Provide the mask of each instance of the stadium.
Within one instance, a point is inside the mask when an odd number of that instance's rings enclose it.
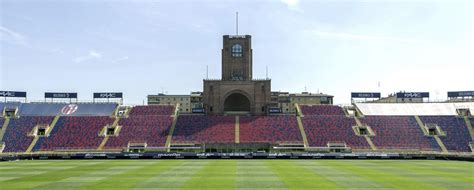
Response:
[[[240,35],[237,30],[236,34],[222,36],[221,63],[221,76],[217,79],[207,78],[202,79],[202,89],[187,95],[171,95],[163,93],[147,95],[147,105],[128,105],[123,103],[127,94],[115,91],[107,92],[93,92],[92,100],[80,101],[77,92],[44,92],[44,101],[29,101],[28,92],[0,89],[0,189],[356,189],[474,189],[474,93],[468,83],[463,91],[448,91],[443,101],[430,101],[430,92],[420,91],[409,92],[401,91],[383,97],[381,92],[371,91],[347,91],[351,98],[351,104],[334,105],[335,96],[327,94],[306,92],[296,93],[283,92],[272,89],[273,82],[268,76],[262,79],[254,77],[252,35]]]
[[[185,170],[189,167],[205,167],[195,175],[204,175],[204,181],[199,177],[183,184],[192,188],[233,188],[235,178],[237,165],[243,165],[243,171],[251,172],[251,176],[260,174],[260,167],[266,165],[279,177],[283,176],[285,186],[300,188],[339,188],[340,184],[325,181],[311,183],[316,177],[305,168],[312,168],[320,172],[325,170],[321,166],[332,165],[339,167],[348,167],[357,171],[364,168],[381,167],[392,164],[397,167],[415,167],[425,172],[446,163],[431,161],[425,163],[417,162],[412,166],[408,160],[458,160],[473,161],[474,119],[471,114],[474,110],[474,91],[448,92],[449,100],[435,103],[424,101],[430,94],[426,92],[401,92],[392,97],[382,98],[379,92],[352,92],[353,104],[345,106],[326,104],[294,104],[295,112],[283,111],[281,104],[289,104],[286,95],[270,91],[271,80],[252,80],[250,36],[226,36],[224,38],[222,80],[204,80],[204,93],[194,103],[199,107],[194,107],[191,112],[181,111],[179,102],[173,105],[154,105],[126,106],[121,104],[123,96],[122,92],[99,92],[93,94],[94,100],[88,103],[77,102],[77,93],[45,92],[45,102],[26,102],[26,92],[8,91],[0,92],[5,101],[0,103],[2,114],[0,120],[1,160],[43,160],[39,162],[20,162],[12,166],[0,162],[7,175],[1,186],[8,187],[40,187],[50,179],[32,180],[36,175],[24,178],[30,182],[10,180],[8,174],[30,168],[53,165],[46,170],[59,180],[69,175],[81,175],[76,173],[92,173],[126,165],[130,169],[120,169],[131,175],[143,176],[161,171],[165,172],[179,166]],[[465,183],[456,184],[444,183],[446,188],[473,188],[473,164],[469,162],[452,166],[459,175],[458,180],[465,179]],[[346,162],[326,161],[321,162],[293,161],[240,161],[235,159],[293,159],[346,159],[403,160],[407,161],[364,161],[354,160]],[[85,187],[96,188],[118,187],[115,180],[121,181],[121,172],[107,182],[101,183],[84,182]],[[435,188],[431,184],[412,182],[405,184],[401,178],[394,186],[404,188]],[[273,182],[263,183],[254,180],[252,188],[277,188]],[[71,172],[64,175],[59,171],[63,163],[66,168],[71,162],[77,164],[77,172],[70,168],[63,170]],[[169,159],[161,162],[141,161],[137,162],[116,159]],[[450,177],[455,174],[446,171],[432,170]],[[54,183],[43,188],[61,187],[61,183]],[[252,180],[248,179],[240,185],[247,187]],[[303,175],[309,179],[296,178],[291,175]],[[207,159],[226,159],[221,161],[200,161]],[[162,187],[155,182],[146,187]],[[125,178],[126,186],[134,183]],[[246,59],[240,58],[246,54],[243,50],[250,54]],[[272,102],[271,95],[276,96],[276,102]],[[367,175],[376,178],[377,172]],[[268,174],[261,174],[260,178],[265,179]],[[199,159],[190,162],[185,159]],[[465,176],[457,172],[467,172]],[[25,101],[7,101],[21,99]],[[96,101],[104,99],[108,102]],[[233,76],[229,73],[239,73]]]

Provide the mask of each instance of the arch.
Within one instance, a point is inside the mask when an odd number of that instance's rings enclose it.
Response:
[[[249,97],[243,93],[239,92],[232,92],[227,95],[224,101],[224,111],[243,111],[250,112],[251,107],[251,103]]]

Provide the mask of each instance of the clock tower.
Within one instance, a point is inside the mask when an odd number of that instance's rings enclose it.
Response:
[[[222,80],[238,80],[242,81],[247,80],[252,80],[252,59],[251,36],[249,35],[224,35],[223,38],[222,61]]]
[[[270,104],[271,88],[271,79],[253,79],[252,74],[252,60],[251,35],[223,35],[223,47],[221,51],[222,55],[222,78],[217,80],[209,79],[204,79],[203,84],[203,105],[206,113],[212,115],[230,115],[234,114],[257,115],[266,115]]]

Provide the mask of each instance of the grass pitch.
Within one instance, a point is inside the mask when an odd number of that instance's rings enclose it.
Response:
[[[421,189],[428,189],[432,190],[441,189],[474,189],[474,163],[457,161],[403,160],[58,160],[44,160],[40,161],[28,161],[0,162],[0,189],[127,189]]]

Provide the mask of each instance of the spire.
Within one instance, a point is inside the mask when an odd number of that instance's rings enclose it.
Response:
[[[238,12],[236,12],[236,35],[240,35],[238,33]]]

